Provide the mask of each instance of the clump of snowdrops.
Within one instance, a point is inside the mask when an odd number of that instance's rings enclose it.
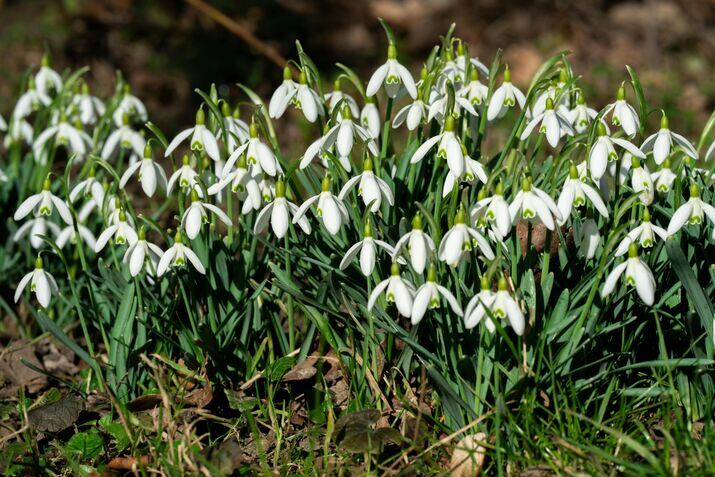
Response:
[[[607,392],[658,388],[659,380],[617,370],[645,359],[690,359],[688,366],[707,366],[713,350],[712,267],[715,210],[712,205],[712,119],[696,142],[677,133],[679,120],[648,104],[636,73],[628,67],[609,104],[591,104],[565,54],[556,55],[539,68],[530,85],[515,85],[499,51],[488,66],[449,32],[416,71],[401,63],[396,41],[387,26],[386,61],[364,80],[342,63],[330,82],[298,44],[298,58],[285,66],[282,82],[266,102],[243,84],[236,89],[249,100],[237,103],[197,90],[203,101],[190,128],[167,136],[152,123],[142,101],[120,77],[112,98],[93,97],[82,77],[86,70],[59,75],[46,58],[37,72],[28,76],[14,110],[0,124],[4,141],[0,177],[10,242],[3,260],[17,302],[25,299],[43,328],[70,342],[62,327],[72,318],[81,322],[82,358],[119,393],[132,395],[143,381],[136,354],[149,349],[188,356],[200,365],[208,356],[219,376],[234,381],[246,380],[257,367],[298,348],[301,356],[327,344],[346,362],[375,371],[381,358],[389,360],[392,371],[409,377],[424,365],[442,401],[448,424],[459,426],[505,399],[519,399],[539,389],[551,394],[572,381],[575,396],[618,383]],[[693,374],[686,368],[677,379],[676,398],[695,417],[707,412],[713,384],[709,372]],[[310,134],[305,146],[282,142],[281,122],[299,121]],[[358,368],[353,390],[375,395]],[[98,347],[109,356],[100,363]]]

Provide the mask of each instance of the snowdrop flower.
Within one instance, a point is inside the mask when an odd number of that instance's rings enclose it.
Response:
[[[522,182],[522,190],[518,192],[509,207],[511,222],[515,223],[517,216],[521,216],[522,219],[527,220],[539,219],[550,230],[555,230],[555,225],[554,218],[558,221],[564,220],[558,207],[550,196],[540,189],[533,186],[530,179],[524,178]]]
[[[434,253],[436,248],[433,239],[423,231],[422,215],[418,212],[412,220],[412,230],[401,237],[396,244],[392,253],[392,259],[394,262],[399,254],[404,253],[408,256],[411,265],[415,272],[421,275],[424,271],[429,258]]]
[[[433,90],[434,95],[430,99],[430,105],[428,111],[427,120],[428,122],[435,118],[441,123],[443,122],[443,118],[448,114],[447,109],[449,96],[445,93],[440,96]],[[462,115],[462,109],[466,110],[470,115],[475,117],[479,115],[477,111],[467,99],[457,94],[455,94],[452,115],[458,117]]]
[[[647,166],[641,164],[638,158],[634,156],[631,156],[631,186],[634,191],[639,194],[639,200],[646,206],[651,204],[654,199],[654,184]]]
[[[394,261],[391,267],[391,276],[376,285],[369,298],[367,306],[368,312],[372,309],[379,296],[384,292],[388,303],[395,303],[399,313],[405,317],[410,317],[412,313],[414,288],[410,283],[402,279],[400,272],[399,265]]]
[[[621,126],[626,135],[630,137],[634,136],[638,130],[640,124],[638,115],[633,107],[625,101],[625,89],[623,85],[618,88],[616,101],[608,105],[604,110],[604,117],[612,112],[612,124],[615,126]]]
[[[457,57],[455,61],[458,68],[466,75],[467,70],[476,68],[479,72],[485,76],[489,76],[489,68],[477,58],[475,57],[470,58],[468,52],[463,43],[460,40],[457,46]]]
[[[13,217],[15,221],[20,220],[34,210],[34,215],[50,216],[55,208],[63,220],[68,224],[73,224],[72,216],[70,210],[65,201],[51,193],[51,183],[49,175],[44,181],[42,191],[29,197],[23,201],[15,212]]]
[[[615,251],[615,256],[619,256],[623,255],[628,251],[631,244],[637,242],[641,248],[652,248],[658,236],[662,240],[666,240],[668,236],[666,230],[651,223],[651,218],[647,206],[644,210],[641,224],[631,230],[623,240],[619,244]]]
[[[443,132],[429,139],[419,146],[410,160],[411,165],[423,159],[427,153],[437,144],[437,158],[446,159],[446,161],[450,171],[454,177],[461,177],[465,170],[465,162],[462,145],[458,137],[454,132],[455,126],[453,116],[447,116],[444,125]]]
[[[228,226],[232,225],[231,218],[219,208],[209,203],[201,202],[197,191],[195,189],[191,191],[191,204],[185,211],[181,220],[181,224],[189,238],[193,240],[197,237],[201,229],[202,224],[208,223],[208,212],[212,213]]]
[[[7,123],[1,114],[0,115],[0,132],[3,132],[7,130]]]
[[[128,264],[131,276],[136,277],[144,267],[149,275],[154,275],[158,267],[159,262],[163,254],[162,250],[156,245],[147,241],[144,227],[139,228],[138,236],[138,240],[133,244],[128,247],[122,259],[123,263]]]
[[[470,82],[460,89],[457,93],[458,96],[466,100],[474,107],[481,106],[486,99],[488,94],[488,87],[479,81],[479,74],[477,68],[470,68]]]
[[[612,293],[619,278],[625,271],[625,281],[627,286],[635,286],[638,294],[642,300],[647,305],[653,305],[654,301],[655,281],[652,273],[649,267],[639,259],[638,248],[635,243],[631,243],[628,248],[628,259],[615,267],[607,277],[600,296],[605,297]]]
[[[274,233],[278,239],[283,238],[287,233],[290,221],[290,215],[295,215],[298,211],[298,207],[294,204],[285,198],[286,188],[285,183],[283,179],[277,179],[275,187],[275,196],[272,202],[266,205],[259,213],[253,230],[254,234],[258,234],[265,230],[269,222]],[[297,222],[301,229],[307,234],[311,234],[311,227],[306,217],[302,217]]]
[[[635,157],[642,159],[646,158],[645,154],[637,147],[627,140],[607,136],[606,126],[600,122],[597,127],[598,137],[590,149],[588,159],[588,167],[594,180],[599,180],[605,173],[609,162],[618,160],[618,155],[615,150],[615,145],[619,146]]]
[[[705,157],[705,161],[708,162],[714,155],[715,157],[715,140],[711,145],[706,152]]]
[[[491,226],[491,231],[498,240],[502,242],[512,229],[512,222],[508,204],[504,199],[503,194],[503,183],[499,182],[496,187],[494,194],[490,197],[486,197],[484,189],[480,190],[477,203],[470,213],[472,222],[483,228],[489,223]]]
[[[711,223],[715,225],[715,208],[711,205],[705,202],[700,199],[700,191],[699,186],[695,183],[690,184],[690,199],[676,210],[671,219],[667,229],[667,235],[671,236],[678,232],[687,223],[692,225],[697,224],[702,224],[704,215],[708,217]]]
[[[259,210],[262,200],[260,188],[255,178],[248,172],[245,155],[242,155],[238,160],[235,169],[230,172],[223,178],[208,188],[209,195],[217,195],[230,183],[232,192],[236,193],[239,200],[243,202],[242,209],[242,214],[246,214],[253,210]]]
[[[265,202],[269,202],[275,197],[276,191],[276,184],[272,177],[269,176],[265,173],[258,184],[261,195],[262,200]]]
[[[61,112],[59,123],[54,126],[50,126],[37,136],[33,145],[33,152],[36,158],[41,156],[46,143],[52,140],[53,144],[65,146],[70,154],[75,154],[81,157],[85,156],[92,143],[92,139],[83,131],[69,124],[66,115]]]
[[[205,126],[205,114],[202,108],[196,112],[195,126],[184,130],[178,134],[174,138],[169,144],[166,149],[164,156],[168,158],[176,148],[180,144],[190,136],[190,146],[191,150],[201,152],[205,151],[208,156],[215,161],[220,161],[221,159],[217,140],[213,133]]]
[[[223,139],[223,129],[219,129],[219,134],[226,146],[226,150],[230,153],[234,151],[238,145],[245,143],[249,138],[249,127],[244,121],[240,119],[240,113],[238,107],[232,112],[227,102],[223,102],[222,106],[223,122],[227,137]]]
[[[158,185],[165,189],[167,185],[167,179],[164,170],[160,165],[153,161],[151,146],[147,144],[144,150],[143,159],[129,166],[120,179],[120,188],[124,188],[133,174],[139,171],[139,179],[143,191],[148,197],[152,197]]]
[[[390,43],[388,47],[387,61],[375,71],[368,83],[366,90],[366,96],[374,96],[380,87],[384,82],[386,94],[391,98],[396,98],[402,84],[413,99],[417,98],[417,90],[413,78],[407,69],[397,61],[397,50],[394,44]]]
[[[348,106],[344,106],[341,113],[341,118],[340,122],[331,128],[325,136],[322,145],[322,149],[329,149],[334,143],[337,151],[340,158],[349,158],[356,137],[364,142],[369,152],[374,156],[379,155],[379,150],[375,141],[367,130],[352,120],[350,109]]]
[[[59,294],[58,287],[54,278],[50,273],[45,271],[43,267],[43,262],[42,258],[38,256],[35,262],[35,269],[24,276],[19,283],[14,296],[14,301],[17,303],[28,283],[30,284],[30,291],[34,292],[39,304],[44,308],[48,307],[52,294]]]
[[[381,247],[391,255],[394,255],[394,250],[390,245],[383,241],[377,239],[373,239],[371,226],[369,220],[365,221],[363,239],[350,247],[344,256],[340,263],[339,268],[343,270],[359,255],[359,263],[361,271],[366,277],[371,275],[374,269],[378,247]]]
[[[368,96],[366,99],[366,103],[360,113],[360,121],[363,127],[368,130],[373,138],[377,140],[379,138],[381,126],[379,112],[373,96]]]
[[[108,160],[112,157],[121,149],[131,150],[133,158],[141,157],[146,144],[144,137],[138,132],[133,130],[129,125],[129,116],[125,113],[122,117],[121,126],[109,135],[102,149],[101,154],[102,159]]]
[[[180,231],[177,231],[175,238],[174,244],[162,254],[161,258],[157,267],[157,276],[162,276],[171,267],[182,267],[187,265],[187,260],[194,268],[198,272],[205,275],[206,271],[200,260],[193,250],[182,243],[182,235]]]
[[[497,88],[492,95],[487,111],[487,119],[490,121],[502,116],[517,103],[523,110],[526,100],[526,98],[522,92],[511,83],[511,73],[507,64],[505,71],[502,85]]]
[[[264,172],[270,176],[274,176],[279,173],[283,172],[272,150],[258,138],[258,130],[256,124],[252,123],[249,128],[249,140],[234,150],[229,157],[224,167],[224,171],[229,171],[241,155],[245,152],[248,166],[250,167],[253,175],[259,175]]]
[[[522,141],[526,139],[536,127],[540,124],[538,131],[541,134],[545,134],[547,141],[553,148],[557,147],[559,140],[562,135],[566,135],[573,136],[575,133],[568,120],[562,113],[554,109],[554,104],[552,98],[547,98],[544,111],[534,116],[524,129],[520,138]]]
[[[469,303],[465,311],[465,328],[470,329],[478,325],[480,321],[485,320],[485,325],[489,331],[493,333],[496,328],[490,317],[502,319],[506,319],[514,331],[518,336],[522,336],[525,329],[525,319],[519,305],[509,292],[506,278],[503,275],[498,282],[498,291],[494,294],[490,289],[490,284],[487,278],[482,276],[481,283],[481,291]]]
[[[546,102],[550,99],[555,106],[555,109],[559,109],[561,111],[569,111],[563,104],[564,101],[569,95],[562,95],[560,101],[556,101],[561,88],[558,85],[557,81],[553,79],[547,88],[534,100],[532,105],[527,107],[527,118],[532,118],[541,114],[546,110]]]
[[[333,144],[329,147],[324,147],[328,132],[332,129],[326,124],[324,127],[324,135],[320,137],[308,146],[299,164],[300,169],[305,169],[313,160],[316,156],[320,156],[321,164],[327,169],[329,166],[329,162],[332,158],[331,155],[335,156],[334,152],[335,144]],[[340,164],[348,173],[353,169],[349,157],[338,155],[337,157]]]
[[[466,224],[466,213],[462,205],[455,216],[453,227],[443,236],[438,251],[438,256],[440,260],[445,262],[451,266],[456,267],[463,256],[468,252],[472,250],[473,245],[478,247],[482,254],[489,260],[493,260],[495,256],[487,240],[476,230]]]
[[[462,153],[465,161],[464,174],[460,177],[455,177],[450,170],[448,171],[443,185],[442,196],[445,197],[452,191],[455,185],[460,181],[466,182],[472,185],[475,184],[477,179],[486,185],[488,178],[485,170],[481,163],[471,158],[467,152],[466,148],[462,143]]]
[[[173,173],[169,178],[167,185],[167,195],[171,193],[175,184],[178,182],[178,186],[182,189],[187,190],[187,189],[194,190],[198,184],[197,179],[198,174],[192,166],[189,155],[184,155],[182,158],[182,166]],[[201,197],[202,193],[199,187],[199,196]]]
[[[373,164],[372,160],[368,158],[363,161],[363,172],[353,177],[346,182],[339,194],[339,199],[344,201],[346,196],[352,188],[356,185],[358,186],[357,194],[361,196],[365,206],[370,206],[370,210],[374,213],[378,211],[380,207],[383,197],[391,207],[394,203],[394,197],[392,191],[387,183],[375,175],[373,171]]]
[[[316,121],[319,114],[321,117],[324,113],[321,98],[307,83],[307,76],[305,72],[301,71],[298,84],[291,99],[291,103],[293,103],[297,109],[301,110],[308,121],[312,123]]]
[[[106,110],[104,103],[98,98],[90,94],[88,85],[86,83],[82,83],[80,94],[76,94],[72,99],[72,105],[78,109],[80,121],[85,125],[91,125],[96,123]]]
[[[119,208],[117,214],[117,220],[111,225],[106,228],[98,237],[94,249],[97,254],[105,247],[109,240],[113,238],[115,244],[120,245],[133,245],[138,239],[137,234],[130,223],[127,222],[127,217],[123,209]]]
[[[569,168],[569,175],[564,184],[558,200],[557,206],[560,212],[561,218],[558,222],[559,225],[563,225],[571,214],[574,206],[578,208],[586,204],[586,198],[588,198],[594,207],[603,217],[608,218],[609,214],[608,210],[598,191],[580,179],[576,166],[572,162]]]
[[[298,86],[292,78],[292,71],[289,65],[285,65],[283,72],[283,81],[273,94],[270,100],[268,109],[270,118],[280,118],[284,113],[291,99],[294,95]]]
[[[393,120],[392,125],[393,128],[397,128],[406,122],[408,130],[412,131],[419,127],[423,119],[426,115],[426,107],[423,101],[419,98],[407,105],[398,111]]]
[[[95,178],[95,170],[93,166],[90,170],[87,178],[79,182],[70,192],[69,196],[70,202],[75,202],[81,196],[90,196],[98,208],[101,208],[103,204],[105,194],[103,185]]]
[[[51,99],[46,94],[35,89],[35,82],[31,77],[28,81],[28,89],[18,100],[13,111],[12,117],[16,120],[23,119],[33,112],[38,110],[43,106],[47,106],[51,103]]]
[[[316,216],[322,219],[324,225],[330,234],[334,235],[338,233],[342,225],[348,222],[349,218],[347,209],[342,201],[331,193],[331,178],[327,174],[323,179],[321,185],[321,192],[305,201],[298,209],[295,213],[293,219],[293,224],[297,224],[304,216],[310,206],[317,202]]]
[[[68,225],[59,232],[55,241],[57,246],[60,248],[64,248],[67,243],[77,244],[80,239],[84,241],[87,246],[93,251],[96,245],[96,240],[93,233],[84,225],[80,223],[77,223],[77,232],[75,232],[74,225]]]
[[[8,132],[3,141],[3,145],[7,150],[13,145],[23,143],[30,145],[33,141],[33,128],[25,119],[18,119],[13,117],[10,123]]]
[[[583,95],[580,91],[577,102],[577,105],[566,114],[566,118],[573,127],[576,132],[580,134],[586,132],[591,121],[596,118],[598,113],[592,108],[588,107],[585,103],[585,100]]]
[[[428,270],[426,282],[418,288],[415,294],[411,315],[411,321],[412,325],[417,325],[422,319],[428,308],[432,309],[440,307],[440,295],[445,299],[455,314],[461,317],[463,312],[457,300],[451,292],[443,286],[437,283],[437,271],[435,265],[431,264]]]
[[[13,241],[17,243],[26,236],[29,236],[31,246],[35,249],[40,249],[46,244],[42,236],[47,235],[48,229],[57,237],[60,233],[60,228],[54,223],[47,220],[45,216],[39,215],[29,220],[19,227],[13,236]]]
[[[113,114],[113,120],[118,127],[129,123],[129,119],[135,116],[142,123],[147,121],[148,117],[146,107],[142,101],[131,93],[131,88],[129,84],[124,84],[122,92],[122,98],[119,103]],[[127,122],[124,118],[125,114],[127,117]]]
[[[356,118],[360,117],[360,109],[356,101],[352,96],[341,91],[340,82],[340,77],[334,81],[334,88],[332,92],[325,95],[325,100],[328,105],[331,115],[337,106],[342,103],[350,108],[352,116]]]
[[[670,160],[666,158],[662,165],[660,170],[656,172],[651,174],[651,178],[655,183],[655,187],[657,191],[663,193],[667,193],[670,191],[676,177],[676,174],[671,171],[670,166]]]
[[[589,216],[584,220],[579,229],[579,232],[577,240],[580,252],[588,259],[592,259],[595,255],[597,249],[601,239],[597,224],[593,218]]]
[[[695,160],[698,160],[698,155],[693,145],[683,136],[669,130],[667,117],[664,112],[661,118],[660,131],[652,135],[645,140],[642,146],[644,152],[652,151],[655,163],[661,165],[671,153],[673,149],[674,144],[678,146],[690,157]]]
[[[49,55],[45,54],[42,59],[41,66],[35,76],[34,80],[38,91],[46,95],[49,95],[51,91],[58,93],[62,90],[63,82],[61,76],[55,71],[51,67]]]

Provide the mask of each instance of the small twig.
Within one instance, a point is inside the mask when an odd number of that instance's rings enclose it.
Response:
[[[285,66],[287,62],[285,58],[273,47],[258,38],[249,30],[245,27],[229,17],[216,8],[202,0],[186,0],[187,3],[219,24],[240,38],[246,43],[260,54],[264,56],[281,68]]]

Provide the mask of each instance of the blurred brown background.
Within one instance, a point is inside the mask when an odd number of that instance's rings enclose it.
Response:
[[[673,126],[695,135],[715,105],[715,0],[572,1],[464,0],[204,0],[284,57],[294,57],[294,39],[300,39],[306,50],[330,80],[336,60],[347,64],[367,76],[385,57],[385,39],[376,17],[386,18],[400,38],[399,51],[417,75],[421,60],[454,20],[457,24],[456,32],[487,65],[498,47],[503,47],[517,84],[526,84],[539,64],[550,55],[567,48],[578,72],[585,77],[588,100],[601,107],[613,96],[618,83],[627,77],[623,64],[634,66],[642,78],[648,101],[678,115]],[[236,94],[234,82],[245,82],[266,96],[281,79],[281,69],[189,2],[162,0],[0,0],[0,111],[7,117],[26,70],[37,65],[45,47],[52,51],[56,68],[91,66],[90,83],[96,93],[106,95],[113,91],[115,67],[124,71],[138,95],[146,100],[152,119],[170,132],[191,121],[199,98],[192,93],[194,87],[205,89],[215,80],[224,93]]]

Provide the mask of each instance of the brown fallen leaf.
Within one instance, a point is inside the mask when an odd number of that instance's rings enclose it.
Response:
[[[287,372],[283,376],[281,380],[284,382],[291,382],[307,380],[313,377],[317,373],[317,369],[315,366],[318,360],[318,356],[308,356],[307,358],[294,366]]]
[[[161,404],[162,398],[160,394],[146,394],[138,397],[127,403],[127,409],[133,412],[143,411],[151,409]]]
[[[27,413],[30,427],[37,431],[46,432],[58,432],[71,426],[75,423],[81,412],[85,408],[84,401],[81,397],[72,394],[68,394],[58,400],[31,410]]]
[[[51,374],[66,378],[76,375],[80,370],[78,366],[74,364],[75,355],[70,349],[64,346],[55,344],[53,340],[49,338],[44,338],[38,342],[35,348],[35,352],[41,359],[44,369]]]
[[[150,464],[150,459],[149,455],[139,456],[139,459],[131,456],[119,456],[114,458],[107,464],[106,468],[113,470],[121,470],[130,471],[136,468],[142,467],[146,467]]]
[[[461,439],[454,449],[450,463],[451,475],[455,477],[475,477],[480,475],[486,456],[486,449],[481,445],[486,441],[487,437],[485,433],[480,432],[472,435],[468,435]]]
[[[15,396],[17,392],[20,388],[25,388],[31,393],[35,393],[46,387],[48,382],[47,376],[34,370],[25,364],[25,362],[41,370],[42,366],[34,352],[34,345],[28,340],[22,339],[16,341],[9,347],[0,352],[0,383],[4,383],[0,391],[0,398],[11,397]]]
[[[203,408],[207,406],[213,399],[213,393],[211,387],[207,385],[207,387],[200,388],[190,392],[184,399],[184,404],[188,406]]]

